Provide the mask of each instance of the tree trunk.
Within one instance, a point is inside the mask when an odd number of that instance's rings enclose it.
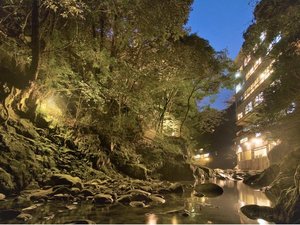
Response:
[[[199,81],[198,81],[193,88],[188,98],[187,105],[187,109],[183,120],[182,121],[181,125],[180,126],[179,135],[180,137],[182,133],[182,129],[185,122],[187,118],[190,108],[190,101],[192,97],[196,90],[198,90],[197,88]]]
[[[40,60],[40,32],[39,13],[39,7],[40,3],[39,0],[32,0],[32,17],[31,22],[32,30],[31,28],[32,35],[31,33],[32,39],[31,43],[32,59],[30,67],[30,81],[33,81],[37,79],[38,75],[39,66]]]

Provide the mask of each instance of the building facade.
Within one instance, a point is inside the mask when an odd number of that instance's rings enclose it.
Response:
[[[274,37],[273,41],[269,43],[265,43],[266,34],[264,31],[260,36],[260,43],[257,43],[253,49],[253,54],[245,55],[242,49],[240,52],[236,60],[236,62],[240,67],[236,74],[236,78],[240,81],[236,88],[236,93],[235,97],[236,101],[236,124],[238,128],[237,130],[235,142],[235,149],[237,156],[237,168],[245,170],[263,170],[269,166],[269,161],[267,155],[278,142],[278,140],[272,139],[271,133],[254,123],[257,117],[257,111],[264,100],[264,94],[263,92],[265,88],[272,84],[269,78],[273,71],[273,65],[276,59],[269,57],[269,55],[275,45],[280,42],[281,38],[280,34]],[[266,51],[258,56],[254,54],[263,42],[269,46]]]

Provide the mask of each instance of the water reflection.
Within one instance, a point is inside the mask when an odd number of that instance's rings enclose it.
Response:
[[[239,195],[239,201],[240,207],[245,206],[243,205],[256,204],[262,206],[271,206],[271,201],[266,197],[264,193],[258,190],[255,190],[248,186],[247,186],[241,182],[238,182],[237,184],[237,188]]]
[[[174,224],[178,224],[178,221],[176,216],[173,216],[172,219],[171,223]]]
[[[224,189],[224,194],[220,196],[214,198],[200,197],[195,196],[192,191],[190,196],[186,198],[185,208],[191,213],[191,217],[204,214],[209,216],[211,213],[215,213],[213,223],[222,223],[222,220],[224,220],[228,223],[235,223],[237,222],[231,219],[235,218],[239,218],[240,223],[261,224],[270,224],[266,221],[261,219],[256,220],[252,220],[246,217],[240,210],[242,206],[250,204],[256,204],[262,206],[271,206],[271,202],[266,196],[263,192],[251,188],[240,181],[239,182],[228,180],[210,180],[220,186]],[[212,222],[209,219],[206,223]]]
[[[269,224],[269,222],[265,220],[261,219],[257,219],[257,222],[262,225]]]
[[[157,224],[158,218],[155,214],[151,213],[146,215],[147,216],[147,220],[146,218],[147,222],[146,223],[150,225],[154,225]]]
[[[222,187],[226,186],[228,188],[233,188],[235,187],[235,183],[237,182],[230,180],[223,180],[213,179],[212,182],[217,184]]]
[[[261,219],[255,220],[251,220],[245,216],[240,211],[240,207],[247,204],[256,204],[264,206],[271,206],[271,202],[267,198],[263,192],[252,189],[241,182],[228,181],[224,180],[214,180],[215,183],[223,187],[224,193],[220,196],[213,198],[195,196],[191,187],[182,195],[171,194],[165,196],[166,200],[166,204],[151,205],[146,208],[133,208],[119,204],[108,206],[95,206],[93,203],[87,202],[78,203],[76,208],[72,210],[66,210],[65,202],[49,202],[42,205],[32,212],[33,219],[29,223],[48,223],[62,224],[69,221],[88,219],[98,223],[108,223],[115,224],[132,223],[139,224],[143,223],[150,224],[201,224],[199,223],[208,224],[215,223],[219,224],[223,223],[228,224],[244,223],[257,224],[268,224],[268,222]],[[2,221],[0,217],[0,223],[16,223],[19,221]],[[9,202],[0,202],[0,207],[4,208]]]

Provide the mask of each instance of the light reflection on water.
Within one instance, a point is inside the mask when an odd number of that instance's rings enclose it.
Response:
[[[262,206],[271,206],[271,201],[267,198],[266,197],[264,193],[258,190],[255,190],[247,186],[240,182],[237,183],[237,188],[239,195],[239,202],[241,207],[245,205],[252,204],[254,204]]]
[[[271,201],[266,197],[264,193],[258,190],[253,189],[239,181],[239,182],[224,180],[210,180],[222,187],[224,191],[223,195],[214,198],[202,197],[198,197],[193,194],[193,192],[185,196],[184,209],[190,212],[190,216],[184,220],[179,217],[173,216],[169,222],[165,222],[172,224],[185,223],[189,223],[197,221],[200,223],[199,217],[202,219],[201,223],[235,223],[258,224],[272,224],[262,219],[252,220],[241,213],[240,208],[245,205],[252,204],[256,204],[262,206],[272,206]],[[149,217],[146,221],[147,224],[157,224],[152,221]],[[158,214],[157,220],[160,216]]]
[[[152,225],[158,224],[157,223],[158,218],[155,214],[151,213],[146,215],[147,219],[147,224]]]
[[[240,207],[247,204],[256,204],[266,206],[271,206],[271,202],[267,198],[263,192],[252,189],[241,182],[228,181],[222,180],[214,180],[215,183],[223,187],[224,193],[220,196],[214,198],[202,197],[196,197],[193,193],[191,188],[182,195],[171,194],[165,196],[166,200],[166,204],[151,205],[146,208],[133,208],[116,204],[109,206],[96,206],[90,202],[83,202],[78,204],[76,209],[70,210],[66,210],[66,203],[62,202],[49,202],[36,209],[32,215],[33,219],[27,222],[32,223],[53,223],[60,224],[77,219],[89,219],[96,223],[115,224],[127,223],[152,224],[196,224],[203,223],[207,224],[216,223],[220,224],[222,223],[233,224],[240,223],[263,224],[268,224],[268,222],[262,219],[254,220],[250,220],[240,212]],[[0,223],[18,223],[18,221],[2,221],[0,217]],[[54,215],[48,220],[44,219],[51,215]],[[182,214],[187,211],[189,216]],[[0,206],[5,203],[0,202]],[[178,214],[173,212],[178,210]],[[169,213],[171,211],[174,213]]]
[[[174,216],[172,218],[172,224],[178,224],[177,218],[178,217]]]

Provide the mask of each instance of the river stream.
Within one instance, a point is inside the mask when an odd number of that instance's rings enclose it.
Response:
[[[91,202],[73,203],[69,204],[61,201],[49,202],[43,204],[30,213],[33,217],[25,223],[66,223],[78,220],[90,220],[96,223],[115,224],[125,223],[154,224],[197,224],[201,223],[210,224],[218,224],[225,223],[230,224],[239,223],[262,224],[268,224],[268,222],[261,219],[255,220],[250,220],[240,212],[240,207],[249,204],[257,204],[263,206],[271,206],[271,203],[263,192],[250,188],[241,182],[218,180],[213,181],[224,189],[224,193],[220,196],[214,198],[200,197],[194,196],[191,189],[180,195],[176,194],[165,195],[166,203],[154,205],[144,208],[135,208],[118,204],[104,206],[100,206],[95,205]],[[0,223],[20,223],[20,221],[15,219],[7,221],[0,219]],[[8,202],[0,202],[1,209]]]

